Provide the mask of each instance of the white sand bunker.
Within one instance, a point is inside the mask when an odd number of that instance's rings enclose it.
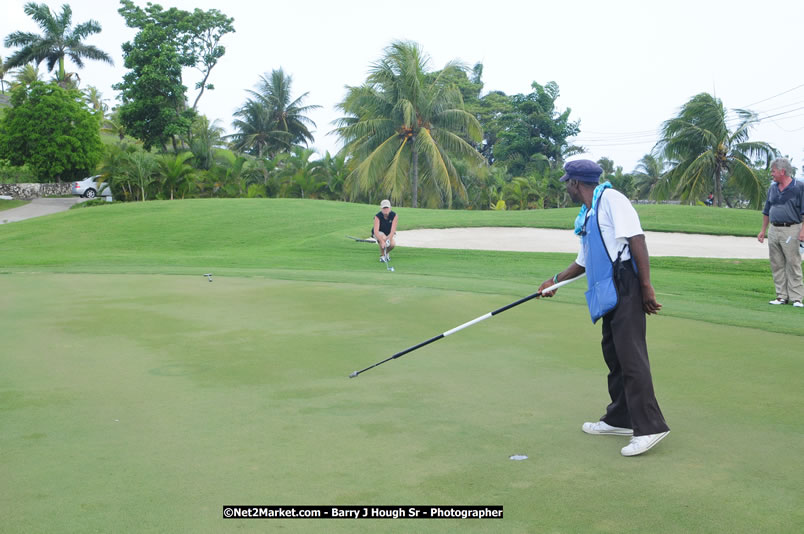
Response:
[[[487,250],[533,252],[554,252],[577,253],[580,240],[569,230],[561,230],[526,228],[481,227],[476,228],[427,229],[409,230],[398,232],[396,241],[399,246],[429,248]],[[671,256],[750,259],[768,259],[767,241],[760,244],[755,237],[713,236],[709,235],[655,232],[646,232],[646,242],[651,256]]]

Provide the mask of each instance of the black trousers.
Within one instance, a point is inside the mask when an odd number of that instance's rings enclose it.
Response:
[[[605,361],[609,369],[608,380],[608,388],[611,402],[601,420],[612,426],[634,429],[634,436],[654,434],[669,430],[655,396],[650,369],[646,340],[646,317],[642,305],[641,285],[628,260],[628,267],[621,270],[618,283],[619,294],[618,307],[603,317],[602,335],[602,349]]]

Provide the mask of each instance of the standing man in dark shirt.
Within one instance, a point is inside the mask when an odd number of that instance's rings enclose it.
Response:
[[[398,217],[396,213],[391,210],[391,205],[390,201],[386,199],[381,201],[380,205],[381,209],[374,217],[374,225],[372,231],[372,236],[377,240],[380,250],[380,261],[388,263],[389,258],[388,254],[395,246],[395,237],[398,221]]]
[[[769,223],[771,231],[767,234],[769,245],[769,254],[776,294],[776,299],[769,301],[770,305],[781,305],[792,301],[794,307],[803,308],[804,288],[802,281],[801,256],[799,249],[799,241],[804,241],[804,228],[802,228],[802,215],[804,211],[804,185],[792,178],[792,166],[787,158],[778,158],[771,163],[771,173],[773,180],[769,188],[763,212],[763,226],[757,237],[760,243],[764,242]]]

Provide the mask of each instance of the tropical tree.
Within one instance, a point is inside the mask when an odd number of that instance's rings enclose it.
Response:
[[[182,72],[174,73],[166,61],[185,67],[195,67],[203,77],[194,85],[199,91],[191,108],[194,115],[204,91],[214,89],[214,85],[209,83],[211,71],[225,53],[225,47],[219,43],[226,34],[234,32],[233,19],[215,9],[204,11],[198,8],[191,12],[175,8],[164,9],[161,5],[149,2],[145,8],[138,7],[132,0],[121,0],[118,12],[125,18],[127,26],[141,30],[132,42],[124,43],[123,48],[126,59],[126,67],[136,72],[133,76],[126,75],[120,88],[137,94],[142,98],[154,99],[162,87],[153,87],[154,75],[170,79],[174,88],[181,87],[181,96],[184,101],[186,88],[182,84]],[[154,63],[155,55],[147,52],[157,46],[161,64]],[[138,80],[143,71],[149,75],[144,81]],[[148,66],[156,72],[150,72]]]
[[[9,70],[8,65],[3,60],[0,56],[0,94],[5,94],[5,76]]]
[[[329,192],[328,196],[330,199],[345,200],[345,193],[344,184],[350,172],[346,154],[340,153],[333,156],[327,151],[320,161],[322,172],[326,178],[327,188]]]
[[[7,68],[19,67],[29,63],[39,64],[46,60],[48,72],[52,71],[58,63],[58,69],[56,77],[59,84],[67,83],[67,74],[65,68],[65,56],[69,57],[80,69],[84,66],[83,60],[88,59],[102,61],[113,65],[111,57],[105,52],[94,46],[86,44],[84,40],[89,36],[101,32],[101,25],[93,19],[72,27],[72,9],[68,4],[64,4],[60,14],[53,13],[45,3],[39,4],[28,2],[23,9],[40,27],[44,32],[41,36],[34,33],[17,31],[12,33],[5,38],[5,47],[19,47],[21,48],[6,60]]]
[[[132,187],[132,183],[126,171],[130,163],[130,157],[136,151],[136,147],[122,143],[105,145],[105,152],[101,161],[98,166],[98,173],[102,176],[101,181],[106,182],[111,190],[115,200],[129,200],[134,199],[136,194]]]
[[[261,158],[269,153],[271,147],[276,146],[276,138],[282,138],[283,143],[287,138],[287,134],[276,130],[266,107],[258,102],[250,99],[234,113],[234,119],[232,126],[237,132],[227,137],[231,140],[233,149]]]
[[[19,86],[30,86],[36,82],[41,81],[41,75],[38,68],[30,64],[27,64],[16,70],[15,73],[14,81],[11,85],[12,90],[13,89]]]
[[[120,118],[119,109],[113,108],[111,115],[105,119],[101,126],[101,131],[107,133],[111,133],[117,136],[121,142],[124,140],[126,133],[126,128]]]
[[[205,116],[201,115],[196,117],[191,128],[191,135],[185,140],[189,146],[194,157],[193,162],[194,166],[199,169],[206,170],[211,169],[214,163],[215,153],[216,149],[223,147],[225,143],[223,139],[224,130],[219,124],[218,120],[211,122]]]
[[[253,175],[251,171],[248,158],[227,150],[220,150],[217,154],[215,166],[210,170],[206,179],[212,179],[210,194],[221,197],[240,197],[246,193],[249,185],[253,182]],[[202,189],[206,189],[207,183],[200,184]]]
[[[515,177],[502,189],[503,197],[507,204],[514,209],[523,210],[527,209],[532,195],[532,185],[530,181],[527,177]]]
[[[678,115],[662,124],[662,136],[659,145],[666,157],[677,162],[667,173],[667,178],[681,201],[690,202],[712,192],[717,206],[722,206],[723,200],[722,188],[726,179],[744,194],[752,206],[758,206],[764,198],[766,185],[752,167],[752,159],[763,159],[767,166],[773,157],[778,154],[777,150],[767,143],[758,141],[749,141],[749,130],[758,120],[757,115],[748,110],[734,109],[738,124],[732,131],[728,126],[729,118],[721,100],[707,93],[702,93],[695,96],[682,107]]]
[[[578,150],[569,144],[568,138],[579,134],[579,122],[570,120],[571,109],[559,110],[556,104],[559,94],[559,86],[554,82],[549,82],[544,86],[534,81],[531,85],[533,91],[528,94],[519,94],[508,97],[508,103],[499,94],[494,98],[503,100],[495,105],[502,113],[493,117],[489,125],[497,130],[492,136],[487,137],[488,142],[494,141],[493,146],[486,148],[492,152],[494,162],[505,162],[513,175],[526,175],[535,170],[543,171],[545,160],[554,166],[561,166],[562,159],[568,150]]]
[[[480,166],[485,160],[468,141],[480,142],[482,135],[481,126],[475,117],[464,109],[461,93],[454,83],[447,83],[448,73],[463,67],[453,61],[436,75],[428,75],[428,58],[415,42],[394,42],[386,49],[384,57],[372,66],[367,82],[359,87],[348,87],[347,97],[337,106],[347,114],[336,122],[336,131],[344,142],[344,151],[355,158],[357,165],[348,178],[353,196],[370,191],[378,191],[398,205],[409,200],[414,208],[418,206],[420,188],[424,188],[431,206],[434,202],[451,205],[454,193],[466,199],[466,191],[452,161],[453,157],[464,158]]]
[[[103,156],[103,147],[100,139],[98,120],[82,105],[78,91],[64,89],[57,85],[36,82],[24,90],[20,89],[12,91],[11,98],[12,107],[6,110],[0,124],[0,158],[8,159],[12,165],[27,165],[43,182],[55,179],[67,181],[86,176],[93,171]]]
[[[230,137],[235,149],[261,157],[265,155],[272,157],[281,152],[288,151],[295,145],[306,145],[314,140],[308,126],[315,127],[315,123],[305,115],[311,111],[322,107],[317,105],[302,105],[309,93],[305,92],[294,100],[292,96],[292,77],[288,75],[280,68],[271,72],[270,76],[262,75],[256,89],[247,91],[251,96],[235,114],[236,120],[232,123],[237,132]]]
[[[148,153],[143,151],[138,151],[131,154],[123,170],[124,176],[132,185],[139,188],[140,196],[140,200],[144,202],[147,198],[149,189],[154,181],[157,167],[154,157]]]
[[[164,196],[169,196],[170,200],[174,200],[177,193],[184,197],[188,190],[188,188],[195,170],[187,161],[193,157],[193,153],[188,151],[178,154],[166,154],[162,155],[157,158],[156,178],[159,182]]]
[[[102,93],[94,86],[89,86],[83,91],[82,91],[85,101],[91,111],[98,117],[102,126],[104,123],[106,118],[106,114],[108,110],[108,104],[104,101]]]
[[[671,194],[665,174],[668,163],[663,154],[659,153],[651,153],[643,156],[632,173],[635,179],[635,194],[638,199],[644,199],[665,200],[669,198]]]
[[[277,169],[276,176],[280,184],[280,195],[284,197],[309,198],[319,198],[321,193],[327,187],[327,176],[322,160],[310,161],[310,157],[315,153],[312,149],[306,149],[299,147],[294,147],[290,153],[277,156]]]

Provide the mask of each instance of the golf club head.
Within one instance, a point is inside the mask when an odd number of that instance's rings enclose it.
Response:
[[[355,378],[354,377],[358,376],[358,372],[356,371],[352,373],[348,376],[351,378]]]
[[[393,271],[395,270],[394,267],[389,267],[389,269],[391,272],[395,272]]]

